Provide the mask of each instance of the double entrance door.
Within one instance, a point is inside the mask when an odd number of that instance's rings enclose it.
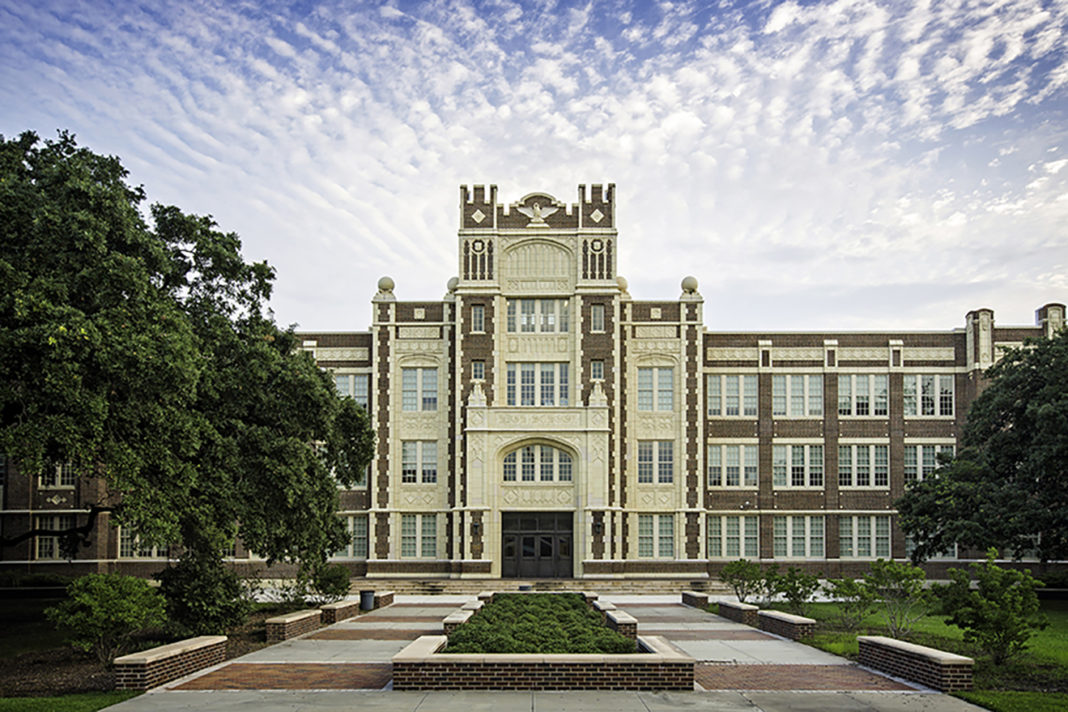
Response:
[[[502,578],[573,578],[573,512],[503,512],[502,517]]]

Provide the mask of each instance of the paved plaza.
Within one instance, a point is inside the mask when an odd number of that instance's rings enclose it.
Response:
[[[610,595],[601,597],[637,618],[639,635],[662,635],[697,661],[693,693],[570,691],[477,692],[395,692],[391,690],[391,657],[420,635],[442,634],[441,619],[475,597],[469,596],[398,596],[394,604],[257,651],[183,678],[109,709],[119,712],[172,712],[200,710],[275,712],[309,710],[408,710],[422,712],[534,711],[538,710],[634,712],[669,710],[747,711],[810,710],[814,712],[931,711],[952,712],[981,709],[962,701],[858,666],[847,660],[681,604],[676,596],[634,596]]]

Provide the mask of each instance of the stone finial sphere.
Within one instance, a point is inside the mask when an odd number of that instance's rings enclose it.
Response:
[[[379,291],[384,292],[392,292],[395,286],[395,283],[393,279],[387,276],[383,276],[378,282],[378,287]]]
[[[618,286],[621,291],[627,291],[628,287],[628,282],[625,277],[621,275],[617,275],[616,280]]]
[[[683,291],[687,293],[695,293],[698,288],[698,282],[696,278],[692,276],[687,276],[682,281],[681,286]]]
[[[450,292],[454,292],[457,287],[459,282],[458,277],[454,276],[448,280],[447,285],[447,290]]]

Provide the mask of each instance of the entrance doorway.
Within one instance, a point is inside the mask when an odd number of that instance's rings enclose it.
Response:
[[[573,578],[573,512],[504,512],[502,516],[502,578]]]

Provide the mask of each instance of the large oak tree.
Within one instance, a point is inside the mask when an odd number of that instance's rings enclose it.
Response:
[[[339,399],[328,376],[302,351],[292,330],[278,329],[266,307],[274,272],[266,263],[245,263],[236,234],[221,232],[210,218],[187,215],[175,207],[153,205],[145,212],[143,189],[128,185],[121,161],[80,148],[68,133],[46,142],[29,132],[9,141],[0,136],[0,448],[25,472],[34,473],[70,461],[81,476],[103,478],[108,495],[88,504],[96,511],[109,510],[147,544],[178,544],[187,555],[214,562],[238,535],[248,548],[268,558],[318,567],[347,537],[336,515],[337,484],[355,484],[371,456],[373,437],[365,413],[350,399]],[[83,517],[67,538],[71,545],[84,541],[97,519]],[[3,532],[7,545],[42,531]]]

